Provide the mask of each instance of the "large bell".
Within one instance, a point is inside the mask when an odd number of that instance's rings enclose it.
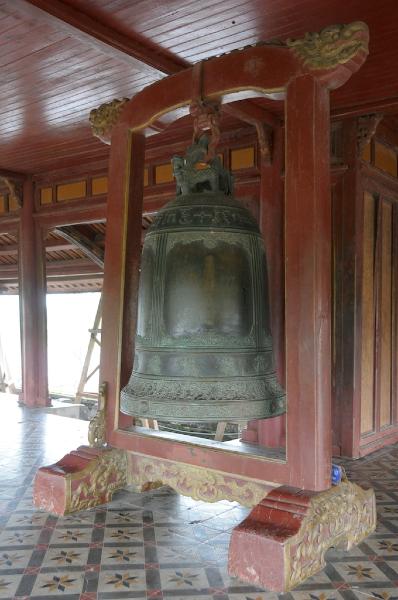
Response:
[[[277,381],[274,369],[270,328],[266,262],[262,239],[255,219],[243,205],[232,197],[232,177],[217,157],[206,165],[201,162],[206,153],[206,139],[188,148],[187,158],[174,157],[173,162],[178,195],[159,212],[145,239],[142,257],[138,304],[138,317],[133,371],[128,384],[121,392],[121,409],[125,414],[168,421],[220,421],[245,420],[272,417],[285,412],[285,394]]]

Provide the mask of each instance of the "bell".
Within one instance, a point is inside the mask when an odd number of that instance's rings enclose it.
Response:
[[[173,163],[178,195],[160,211],[146,235],[142,255],[134,365],[129,382],[121,393],[121,411],[130,415],[167,421],[208,422],[257,419],[276,416],[285,412],[285,393],[278,383],[273,364],[265,253],[257,222],[246,208],[232,196],[232,176],[223,167],[218,156],[205,163],[208,139],[204,136],[189,148],[185,158],[174,157]]]

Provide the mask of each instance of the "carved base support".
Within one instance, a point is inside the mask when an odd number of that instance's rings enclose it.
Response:
[[[275,489],[255,507],[247,518],[233,530],[229,551],[229,573],[243,580],[277,592],[289,591],[323,568],[325,564],[325,552],[333,546],[348,550],[373,532],[376,526],[376,514],[375,497],[373,489],[365,490],[354,484],[344,480],[342,483],[324,492],[316,493],[285,486]]]
[[[244,506],[252,507],[259,503],[274,487],[266,482],[237,476],[220,471],[179,462],[142,455],[135,453],[129,453],[129,483],[135,484],[143,491],[164,485],[168,485],[181,494],[206,502],[213,502],[224,500],[236,501]]]
[[[68,454],[55,464],[40,468],[35,477],[33,498],[34,504],[37,508],[59,515],[64,515],[96,506],[110,501],[114,491],[123,487],[127,484],[127,455],[125,451],[112,448],[93,448],[86,446],[82,446]]]

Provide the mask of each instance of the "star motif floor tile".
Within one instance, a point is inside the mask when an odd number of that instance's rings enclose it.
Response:
[[[72,547],[63,547],[59,548],[49,547],[44,558],[41,567],[61,568],[71,566],[79,566],[86,565],[90,548],[75,547],[71,546]]]
[[[116,565],[120,564],[125,565],[141,564],[145,563],[145,551],[143,546],[123,546],[119,545],[116,547],[104,547],[102,551],[101,565]]]
[[[18,587],[21,579],[21,575],[2,575],[0,572],[0,598],[12,598],[15,594]]]
[[[140,591],[145,593],[146,589],[146,581],[145,570],[141,569],[140,570],[128,569],[121,569],[116,567],[110,570],[102,570],[99,577],[98,586],[98,592],[136,592]]]
[[[82,592],[84,583],[84,574],[80,572],[64,572],[60,570],[56,572],[40,573],[37,577],[32,592],[32,597],[60,596],[59,597],[71,594],[79,594]]]
[[[14,569],[24,569],[28,564],[32,555],[33,549],[26,550],[17,548],[15,550],[11,550],[7,551],[3,550],[0,550],[0,573],[5,570]]]
[[[207,590],[209,587],[209,583],[204,569],[182,567],[175,569],[161,569],[160,574],[161,582],[163,590]]]
[[[4,529],[0,534],[0,548],[18,547],[27,546],[32,546],[37,543],[41,533],[41,529],[11,529]]]
[[[373,563],[362,560],[358,561],[353,561],[337,563],[333,564],[334,569],[338,572],[343,580],[350,583],[380,581],[388,581],[388,577]]]
[[[55,530],[52,539],[52,544],[76,544],[87,543],[91,542],[92,532],[91,528],[86,529],[74,528],[69,528],[60,528]]]
[[[248,513],[248,509],[227,501],[209,504],[178,495],[167,487],[141,494],[133,487],[117,492],[109,505],[58,518],[37,510],[31,502],[32,484],[37,465],[53,463],[71,449],[85,442],[87,424],[35,411],[31,412],[18,408],[19,414],[27,414],[23,424],[20,417],[15,419],[24,430],[24,436],[9,433],[7,439],[0,439],[0,599],[41,600],[60,598],[87,600],[109,600],[142,598],[148,600],[277,600],[277,595],[255,587],[228,575],[227,567],[230,532]],[[332,549],[326,556],[326,568],[308,580],[299,588],[287,594],[278,596],[278,600],[398,600],[398,444],[359,461],[343,461],[354,480],[375,484],[380,518],[376,533],[359,546],[347,552]],[[22,465],[22,469],[15,468],[16,460]]]

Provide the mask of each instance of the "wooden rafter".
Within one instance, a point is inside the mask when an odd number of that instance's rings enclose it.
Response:
[[[93,264],[93,262],[86,259],[76,259],[74,260],[67,260],[51,261],[46,264],[46,274],[48,278],[57,278],[61,276],[71,277],[78,276],[103,276],[103,271],[100,267]],[[14,264],[7,264],[5,265],[1,265],[0,274],[0,281],[18,279],[18,265]]]
[[[45,248],[47,252],[56,251],[65,251],[74,250],[76,247],[76,243],[70,243],[63,239],[53,239],[45,241]],[[8,244],[0,245],[0,256],[16,256],[18,253],[18,244],[14,243]],[[97,235],[95,242],[103,241],[103,235]]]
[[[104,250],[94,241],[86,235],[81,232],[77,226],[68,226],[66,227],[58,227],[54,230],[58,235],[77,247],[93,262],[103,269],[104,267]]]

